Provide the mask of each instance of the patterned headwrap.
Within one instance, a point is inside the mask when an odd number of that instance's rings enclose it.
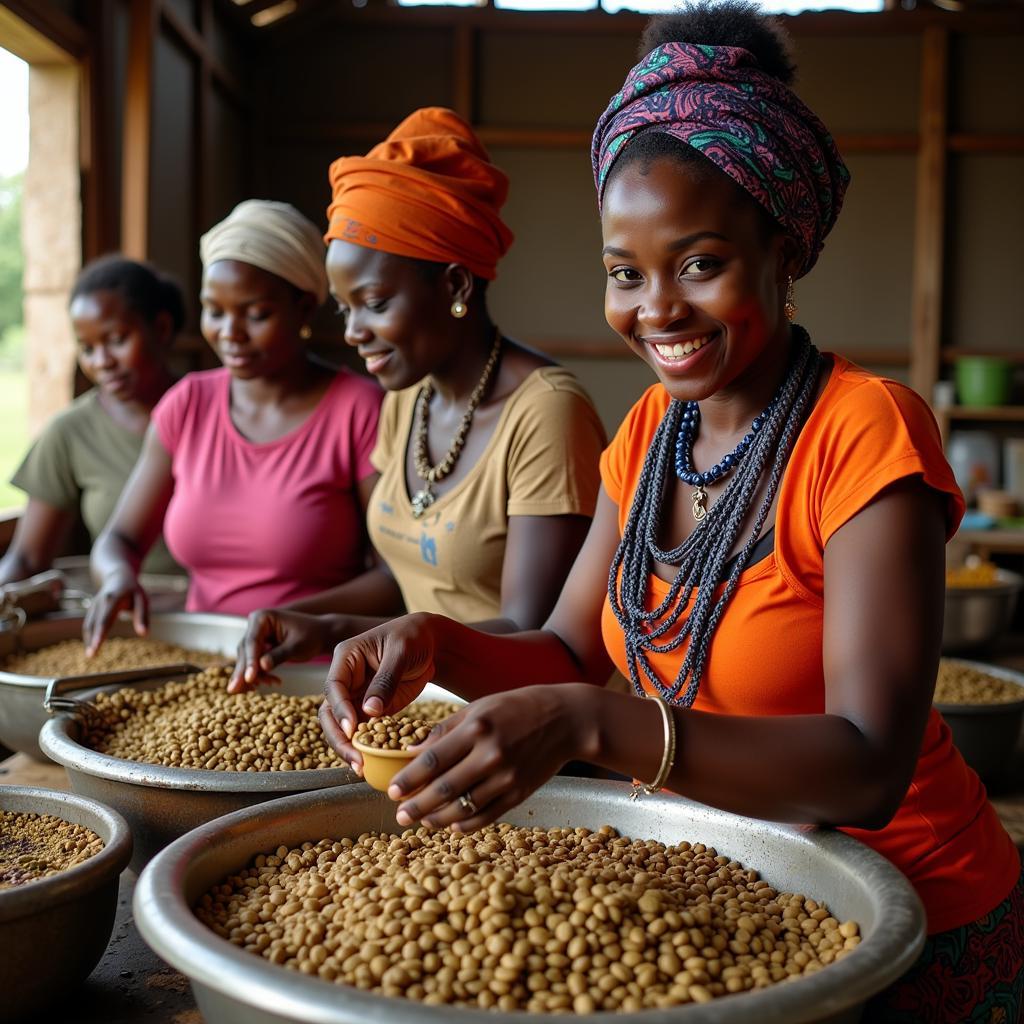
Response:
[[[266,200],[246,200],[236,206],[226,218],[211,228],[200,238],[200,255],[204,268],[219,260],[234,260],[252,265],[284,279],[302,291],[312,293],[320,304],[326,299],[328,288],[325,267],[325,247],[317,228],[291,204]]]
[[[630,71],[624,84],[597,122],[592,145],[592,161],[600,207],[610,168],[628,144],[644,131],[663,132],[694,148],[748,192],[801,248],[801,277],[811,269],[838,214],[850,176],[832,138],[818,117],[779,79],[763,71],[750,51],[736,47],[667,43],[655,49]]]
[[[341,157],[331,165],[329,175],[332,191],[325,242],[337,239],[401,256],[444,263],[458,262],[483,279],[494,279],[498,262],[512,243],[513,235],[499,215],[508,193],[508,177],[490,161],[489,155],[468,124],[452,110],[432,106],[412,113],[364,157]]]

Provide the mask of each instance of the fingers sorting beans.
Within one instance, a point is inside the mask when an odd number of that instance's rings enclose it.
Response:
[[[103,840],[93,831],[83,826],[71,823],[53,815],[24,812],[0,811],[0,890],[15,887],[57,874],[83,862],[101,851],[104,846]]]
[[[500,823],[470,834],[409,830],[399,835],[367,833],[355,839],[324,839],[263,854],[200,898],[195,913],[216,934],[270,962],[336,983],[431,1004],[548,1012],[632,1011],[697,1002],[800,978],[846,956],[860,941],[858,924],[838,921],[825,906],[802,895],[777,892],[755,872],[699,843],[671,846],[619,836],[614,829],[526,829]]]

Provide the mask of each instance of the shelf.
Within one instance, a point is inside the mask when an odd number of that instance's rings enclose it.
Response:
[[[960,357],[981,357],[1001,359],[1016,365],[1024,365],[1024,349],[1018,347],[1011,351],[1002,351],[980,350],[956,346],[944,346],[940,354],[941,360],[944,364],[953,365]]]
[[[942,407],[935,409],[935,415],[950,420],[965,420],[1007,422],[1024,422],[1024,406],[1016,405],[1004,405],[1002,406],[962,406]]]
[[[1004,529],[970,530],[960,529],[955,535],[953,540],[965,543],[983,552],[996,552],[1008,554],[1024,554],[1024,529]]]

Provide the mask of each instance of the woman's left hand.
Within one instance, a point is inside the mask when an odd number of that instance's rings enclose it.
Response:
[[[403,827],[419,822],[431,827],[451,826],[455,831],[471,831],[491,823],[524,800],[563,766],[588,748],[593,718],[587,711],[596,691],[591,685],[579,683],[528,687],[479,699],[436,727],[425,742],[417,747],[418,757],[394,778],[388,792],[390,798],[402,801],[396,816]]]

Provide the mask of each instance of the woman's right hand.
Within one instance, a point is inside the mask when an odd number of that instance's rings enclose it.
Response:
[[[87,656],[92,657],[100,647],[120,611],[130,609],[135,633],[139,636],[145,636],[148,632],[149,604],[147,595],[134,572],[124,571],[111,574],[104,581],[100,589],[91,601],[83,622],[82,634]]]
[[[262,683],[280,683],[280,679],[272,672],[277,665],[288,660],[308,660],[327,651],[332,640],[326,617],[273,608],[254,611],[249,614],[246,632],[238,647],[236,666],[228,686],[229,693],[240,693],[254,688]]]
[[[325,699],[320,710],[320,720],[328,744],[360,774],[363,759],[350,742],[359,722],[367,718],[396,713],[413,701],[435,674],[436,639],[432,625],[433,615],[418,613],[400,617],[337,645],[325,685]]]

